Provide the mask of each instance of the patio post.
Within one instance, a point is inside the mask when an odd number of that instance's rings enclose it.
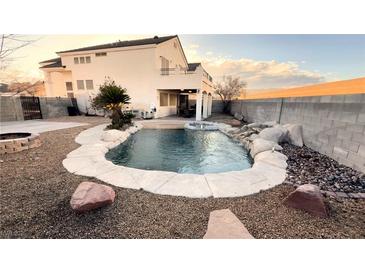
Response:
[[[208,96],[208,117],[211,116],[212,110],[212,96],[210,93]]]
[[[207,93],[203,93],[203,117],[204,119],[208,117],[208,95]]]
[[[201,117],[202,101],[202,92],[201,90],[197,90],[196,97],[196,121],[201,121]]]

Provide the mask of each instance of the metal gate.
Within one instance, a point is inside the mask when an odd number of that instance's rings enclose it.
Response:
[[[39,97],[23,96],[20,97],[23,112],[24,120],[41,119],[42,119],[42,115],[40,106],[40,102]]]

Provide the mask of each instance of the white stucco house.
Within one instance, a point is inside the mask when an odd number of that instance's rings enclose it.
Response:
[[[97,94],[100,85],[104,82],[107,76],[126,89],[131,98],[131,103],[129,108],[137,114],[153,112],[155,118],[173,115],[188,115],[192,113],[196,115],[196,120],[204,119],[211,115],[212,103],[212,78],[204,69],[200,63],[188,63],[178,35],[126,41],[118,41],[113,43],[68,50],[57,52],[58,58],[40,62],[40,69],[44,72],[46,96],[53,97],[76,97],[80,111],[87,112],[90,108],[90,99]]]

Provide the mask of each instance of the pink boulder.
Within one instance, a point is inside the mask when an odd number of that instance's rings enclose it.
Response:
[[[283,204],[290,207],[297,209],[303,210],[312,214],[319,217],[328,217],[328,213],[324,201],[323,195],[322,195],[318,186],[310,184],[300,185],[295,191],[292,192],[284,199]]]
[[[70,202],[72,209],[78,212],[83,212],[109,205],[113,203],[115,198],[115,192],[111,187],[91,182],[81,182],[73,194]]]

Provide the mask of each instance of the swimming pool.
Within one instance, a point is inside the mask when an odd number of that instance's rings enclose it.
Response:
[[[115,164],[139,169],[152,170],[171,171],[181,173],[199,174],[216,173],[241,170],[251,168],[252,161],[247,151],[242,145],[218,131],[195,131],[179,129],[144,129],[130,136],[127,140],[111,150],[104,156]]]

